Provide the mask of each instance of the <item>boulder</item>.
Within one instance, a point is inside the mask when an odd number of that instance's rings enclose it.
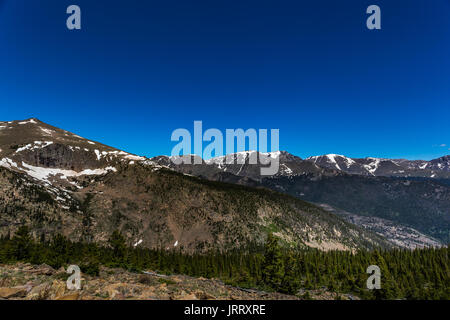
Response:
[[[40,264],[42,265],[37,266],[33,269],[28,271],[29,272],[38,275],[52,275],[56,272],[51,266],[44,264]]]
[[[80,296],[80,295],[77,291],[77,293],[70,294],[59,297],[54,300],[78,300]]]
[[[27,300],[43,300],[48,298],[50,289],[51,287],[51,283],[47,282],[40,284],[31,289],[31,290],[26,297]]]
[[[191,294],[188,294],[177,297],[177,300],[198,300],[197,296],[193,293],[189,293]]]
[[[59,280],[54,280],[52,283],[50,290],[50,299],[56,299],[60,297],[64,296],[67,288],[67,283]]]
[[[0,298],[7,299],[14,298],[25,297],[27,293],[27,288],[25,287],[14,287],[10,288],[6,287],[0,287]]]
[[[196,297],[200,300],[216,300],[217,298],[203,291],[198,291],[196,292],[195,293]]]

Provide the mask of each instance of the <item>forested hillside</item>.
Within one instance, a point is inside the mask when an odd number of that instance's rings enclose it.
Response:
[[[309,298],[306,290],[321,288],[340,293],[352,294],[365,299],[450,299],[449,248],[405,250],[382,250],[350,252],[334,251],[325,252],[313,249],[301,250],[286,250],[281,247],[277,238],[270,233],[264,247],[252,246],[245,249],[223,252],[213,251],[201,254],[186,254],[176,250],[158,250],[130,247],[126,245],[125,239],[117,230],[111,235],[107,247],[91,243],[72,242],[59,235],[51,239],[32,240],[27,227],[21,227],[13,238],[3,237],[0,241],[0,263],[30,262],[34,264],[47,264],[55,268],[72,264],[80,264],[83,273],[98,277],[100,265],[123,268],[135,272],[150,270],[167,274],[183,274],[197,277],[218,278],[229,284],[236,286],[281,292]],[[366,281],[369,276],[366,272],[368,265],[378,265],[381,270],[381,290],[366,290]]]

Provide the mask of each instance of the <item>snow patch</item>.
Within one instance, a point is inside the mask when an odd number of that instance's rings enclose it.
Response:
[[[419,166],[419,169],[423,170],[424,169],[428,166],[428,163],[426,163],[424,164]]]
[[[8,158],[4,158],[0,160],[0,166],[3,167],[10,169],[13,167],[17,168],[17,163],[12,160]]]
[[[71,170],[60,169],[56,168],[52,168],[36,167],[22,162],[22,166],[27,174],[36,179],[49,183],[48,179],[52,176],[67,180],[67,177],[77,177],[87,175],[100,175],[108,173],[110,171],[116,172],[118,170],[113,167],[107,167],[103,169],[86,169],[80,172],[78,172]]]
[[[30,123],[34,124],[38,123],[33,119],[29,119],[31,120],[18,122],[19,125],[28,124]]]
[[[27,150],[33,150],[41,148],[44,148],[54,143],[51,141],[34,141],[34,143],[26,145],[26,146],[19,148],[16,151],[16,153],[21,152]]]
[[[366,170],[369,171],[373,176],[374,174],[374,173],[378,168],[381,161],[380,159],[376,158],[366,158],[372,160],[372,162],[367,165],[363,165]]]
[[[281,166],[285,167],[282,170],[283,173],[290,176],[291,174],[292,176],[293,172],[289,167],[284,164],[281,164]]]
[[[123,158],[130,160],[143,161],[147,159],[145,157],[137,156],[129,154],[127,155]]]
[[[344,156],[333,154],[329,154],[325,156],[329,161],[330,162],[339,170],[342,170],[338,164],[336,160],[336,157],[342,157]]]
[[[101,156],[99,150],[95,149],[97,150],[94,150],[95,153],[97,157],[97,160],[100,160],[101,158]]]
[[[44,134],[52,136],[50,135],[53,135],[54,131],[52,130],[41,127],[39,127],[42,132],[44,132]]]

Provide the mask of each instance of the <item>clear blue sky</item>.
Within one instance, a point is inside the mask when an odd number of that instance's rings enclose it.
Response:
[[[372,156],[417,159],[430,159],[450,153],[450,0],[328,1],[173,0],[155,1],[129,0],[125,1],[97,0],[0,0],[0,121],[33,117],[81,135],[137,154],[149,156],[169,154],[175,143],[170,141],[171,132],[177,128],[192,129],[194,120],[202,120],[205,128],[280,128],[280,149],[302,156],[335,153],[356,157]],[[80,5],[82,12],[82,31],[69,31],[66,27],[66,7],[72,4]],[[382,13],[382,30],[370,31],[366,28],[366,7],[372,4],[380,5]]]

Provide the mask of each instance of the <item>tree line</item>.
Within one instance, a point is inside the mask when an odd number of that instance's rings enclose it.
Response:
[[[450,299],[449,247],[408,250],[407,249],[343,251],[330,251],[326,252],[315,249],[289,250],[280,246],[279,241],[273,234],[269,234],[264,246],[253,245],[245,249],[234,250],[225,252],[215,251],[199,254],[190,254],[177,250],[151,249],[128,246],[125,238],[118,230],[112,233],[106,245],[82,242],[73,242],[61,235],[56,235],[50,239],[33,239],[27,226],[21,226],[13,237],[5,236],[0,238],[0,264],[12,264],[20,261],[35,264],[47,264],[57,269],[72,264],[79,265],[82,272],[94,276],[99,276],[101,265],[113,268],[122,268],[134,272],[149,270],[166,274],[183,274],[194,277],[217,278],[227,284],[241,287],[301,295],[305,298],[309,297],[308,290],[322,289],[338,293],[348,293],[366,299]],[[370,275],[365,271],[369,265],[378,265],[381,270],[381,290],[368,290],[365,283]]]

